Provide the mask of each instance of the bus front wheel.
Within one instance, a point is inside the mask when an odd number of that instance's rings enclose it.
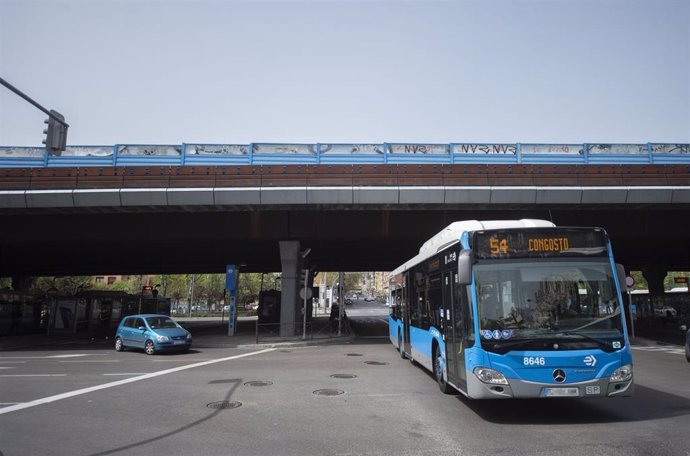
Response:
[[[436,346],[434,349],[435,353],[434,362],[434,374],[437,380],[440,390],[445,394],[449,394],[454,390],[448,383],[444,373],[443,364],[443,358],[440,350]]]

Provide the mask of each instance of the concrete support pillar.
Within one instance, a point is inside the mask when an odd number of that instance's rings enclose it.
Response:
[[[647,282],[650,296],[664,296],[664,287],[663,282],[667,274],[667,270],[663,266],[655,265],[647,265],[641,270]]]
[[[300,268],[300,241],[279,241],[281,264],[281,288],[280,337],[287,337],[295,335],[295,323],[300,316],[298,295]]]

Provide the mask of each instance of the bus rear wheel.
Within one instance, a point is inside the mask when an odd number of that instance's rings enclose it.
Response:
[[[406,356],[405,355],[404,348],[402,340],[402,337],[400,332],[398,332],[398,347],[401,359],[405,359]]]
[[[444,394],[448,394],[452,393],[453,389],[448,383],[444,372],[443,365],[443,358],[440,350],[436,347],[434,348],[435,354],[433,368],[434,366],[434,374],[437,380],[440,389]]]

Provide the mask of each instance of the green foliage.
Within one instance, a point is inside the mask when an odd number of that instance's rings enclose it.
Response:
[[[690,272],[678,271],[672,271],[668,272],[664,280],[664,289],[667,291],[673,288],[682,287],[687,287],[688,285],[687,280],[690,279]],[[676,283],[674,279],[677,278],[686,278],[686,283]]]
[[[633,288],[633,289],[637,290],[641,290],[648,289],[648,284],[642,272],[643,271],[628,271],[629,275],[633,278],[635,282]]]

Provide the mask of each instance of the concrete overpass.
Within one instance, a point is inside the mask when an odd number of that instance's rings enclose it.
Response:
[[[690,164],[569,165],[445,164],[326,165],[68,167],[54,168],[0,168],[0,276],[58,274],[223,272],[226,263],[242,264],[245,271],[276,271],[281,269],[278,241],[295,240],[312,249],[309,259],[320,270],[390,270],[415,254],[423,241],[454,220],[468,219],[545,218],[559,225],[594,225],[606,227],[612,238],[617,259],[631,269],[654,265],[675,269],[690,269],[690,232],[687,228],[690,199]]]

